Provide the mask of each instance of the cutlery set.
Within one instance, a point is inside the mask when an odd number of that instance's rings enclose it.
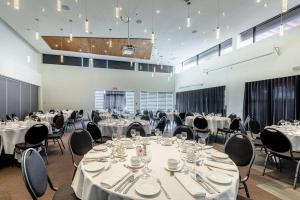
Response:
[[[139,179],[141,175],[135,177],[135,175],[133,174],[128,177],[122,182],[122,181],[125,177],[119,181],[121,182],[117,188],[116,187],[114,191],[117,192],[122,193],[123,191],[123,194],[127,194],[130,189]]]

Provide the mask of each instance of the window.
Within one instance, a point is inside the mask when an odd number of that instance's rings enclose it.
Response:
[[[160,110],[164,111],[173,110],[173,93],[157,92],[141,92],[140,97],[140,109],[141,111],[145,110],[154,111]]]
[[[197,58],[198,60],[197,56],[195,56],[183,62],[183,67],[187,69],[187,68],[192,67],[197,65]]]
[[[103,90],[101,91],[95,91],[95,110],[97,110],[103,112],[105,110],[104,107],[104,99],[105,91]]]
[[[198,63],[203,63],[205,61],[209,60],[213,58],[215,58],[219,56],[219,45],[215,46],[203,52],[198,55]]]
[[[105,111],[105,95],[107,91],[103,90],[99,91],[95,91],[95,110],[97,110],[101,112]],[[132,114],[134,113],[134,92],[128,91],[126,91],[125,94],[125,110]]]
[[[253,37],[254,36],[253,33],[254,33],[253,31],[254,29],[252,28],[250,29],[249,29],[241,33],[240,34],[238,40],[238,48],[246,46],[252,44],[254,40]]]
[[[224,55],[228,53],[232,52],[232,38],[229,39],[225,41],[220,44],[220,55]]]
[[[126,105],[125,110],[132,114],[134,113],[134,97],[135,93],[133,92],[126,92]]]

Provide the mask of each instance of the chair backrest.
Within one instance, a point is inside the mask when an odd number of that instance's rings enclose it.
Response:
[[[126,137],[130,138],[132,137],[131,134],[131,130],[134,130],[139,132],[141,137],[142,135],[143,137],[146,136],[145,130],[142,124],[138,122],[134,122],[130,124],[127,128],[126,133]]]
[[[70,116],[70,119],[75,120],[76,118],[77,111],[73,111]]]
[[[186,114],[185,112],[181,112],[180,114],[179,112],[179,116],[183,122],[185,120]]]
[[[149,114],[148,110],[144,110],[143,113],[143,115],[148,115]]]
[[[165,112],[160,112],[159,115],[159,119],[163,118],[161,117],[166,117],[167,116]]]
[[[77,129],[70,135],[69,140],[69,147],[73,161],[74,162],[73,154],[80,156],[82,156],[92,149],[93,143],[90,133],[85,130],[81,129]]]
[[[2,135],[0,135],[0,155],[1,157],[3,146]]]
[[[48,129],[46,125],[42,124],[36,124],[29,128],[25,135],[25,144],[33,144],[31,145],[39,144],[46,140],[48,135]]]
[[[173,136],[176,136],[178,134],[182,134],[182,132],[186,132],[187,134],[187,140],[193,140],[194,138],[193,130],[188,126],[184,125],[180,125],[182,126],[177,126],[174,131],[173,134]]]
[[[141,117],[141,121],[142,120],[150,121],[150,119],[149,115],[144,115]]]
[[[247,135],[240,133],[238,133],[229,138],[225,144],[224,150],[225,152],[236,165],[240,167],[247,167],[245,177],[241,177],[241,180],[247,180],[250,174],[250,171],[254,161],[255,157],[255,148],[253,144]]]
[[[11,115],[6,115],[6,120],[12,120],[12,119]]]
[[[94,123],[93,122],[89,122],[87,125],[87,130],[91,135],[94,141],[95,140],[99,140],[102,136],[101,131],[98,126]]]
[[[195,118],[193,122],[195,128],[201,130],[207,129],[208,125],[208,124],[207,120],[203,117],[198,116],[196,117]]]
[[[82,115],[83,115],[84,111],[82,109],[78,111],[80,112],[77,114]]]
[[[186,117],[189,116],[194,116],[194,113],[190,112],[188,112],[187,114],[186,112]]]
[[[56,120],[55,121],[55,129],[62,129],[64,126],[64,116],[62,115],[55,115],[58,116]]]
[[[27,189],[31,196],[35,200],[44,195],[47,189],[48,181],[48,173],[44,162],[42,158],[38,152],[34,149],[30,148],[23,152],[21,165],[22,175]]]
[[[93,119],[92,119],[95,124],[99,124],[97,123],[101,121],[101,117],[98,115],[100,114],[94,113],[94,115]]]
[[[249,123],[249,128],[251,132],[251,133],[255,134],[259,134],[261,132],[261,128],[260,123],[256,120],[250,120]]]
[[[237,115],[234,113],[232,113],[227,117],[231,119],[232,122],[236,117],[237,119]]]
[[[240,126],[240,118],[237,118],[233,119],[230,125],[230,130],[236,131],[239,130]]]
[[[180,117],[178,115],[174,114],[174,120],[177,126],[179,126],[183,125],[182,121]]]
[[[52,121],[54,125],[56,122],[57,119],[59,119],[57,118],[61,116],[61,114],[58,114],[54,116]]]
[[[166,117],[162,117],[158,123],[157,122],[156,129],[159,129],[163,134],[164,132],[164,131],[166,124]]]
[[[282,153],[291,152],[292,150],[292,146],[290,140],[280,131],[273,128],[265,128],[261,133],[260,135],[261,139],[262,142],[265,147],[270,150],[277,153]]]
[[[55,112],[55,110],[54,109],[50,109],[49,112],[50,113],[54,114]]]
[[[280,122],[279,120],[277,124],[279,125],[282,125],[286,123],[286,120],[280,120]]]

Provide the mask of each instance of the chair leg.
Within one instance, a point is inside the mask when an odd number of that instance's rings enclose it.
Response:
[[[262,174],[264,177],[266,166],[267,168],[267,162],[269,158],[269,154],[268,153],[265,159],[264,165],[263,174]]]
[[[63,150],[59,141],[59,139],[57,139],[57,142],[61,151],[62,155],[63,154]]]
[[[297,180],[298,176],[299,169],[300,161],[298,161],[296,169],[295,176],[294,180],[293,189],[296,189]]]
[[[248,189],[246,182],[242,182],[243,185],[248,199],[249,198],[250,198],[249,192]]]
[[[42,148],[44,151],[46,158],[46,162],[48,166],[48,159],[47,150],[44,145]]]
[[[65,146],[63,142],[62,138],[59,138],[61,142],[64,149],[65,149]]]

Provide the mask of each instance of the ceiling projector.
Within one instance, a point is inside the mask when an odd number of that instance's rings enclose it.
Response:
[[[122,48],[122,54],[125,55],[133,55],[135,51],[135,49],[133,45],[124,45]]]

